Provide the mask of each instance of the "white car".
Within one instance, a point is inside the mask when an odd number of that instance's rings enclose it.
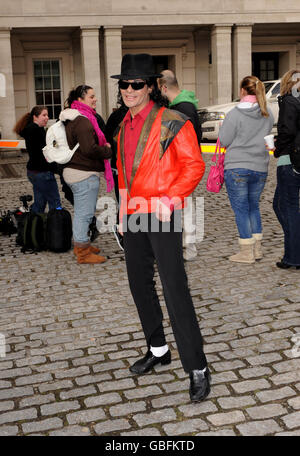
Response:
[[[232,109],[239,103],[239,99],[235,100],[235,101],[225,104],[209,106],[210,107],[204,107],[198,110],[198,114],[199,116],[202,129],[202,140],[216,140],[218,137],[220,127],[227,113]],[[271,81],[264,81],[264,82],[268,104],[273,114],[274,118],[274,128],[276,133],[276,128],[278,117],[278,103],[277,98],[280,93],[280,80],[275,80]]]

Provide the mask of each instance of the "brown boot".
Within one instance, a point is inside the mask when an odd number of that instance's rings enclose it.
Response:
[[[92,253],[96,254],[100,253],[100,249],[91,245],[89,245],[89,248]],[[77,255],[78,249],[79,247],[75,245],[74,248],[74,254]]]
[[[96,254],[100,253],[100,249],[94,246],[90,245],[90,251],[95,254]]]
[[[106,261],[106,258],[102,256],[98,255],[95,254],[90,251],[89,246],[85,247],[77,247],[77,263],[82,264],[97,264],[102,263]]]
[[[254,256],[256,260],[262,259],[263,257],[261,241],[263,236],[262,233],[253,233],[253,236],[255,240],[254,251]]]
[[[254,245],[255,241],[253,237],[245,239],[239,238],[240,253],[233,255],[229,258],[230,261],[244,263],[255,263],[254,252]]]

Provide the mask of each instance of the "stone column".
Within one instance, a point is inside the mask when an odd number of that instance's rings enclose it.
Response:
[[[81,27],[81,49],[82,67],[82,71],[83,83],[90,86],[94,88],[98,100],[97,105],[97,112],[102,115],[103,107],[103,101],[101,95],[100,61],[99,33],[99,28],[95,26],[91,27]]]
[[[217,104],[226,103],[232,101],[232,73],[231,50],[231,34],[232,24],[227,24],[223,25],[215,25],[212,30],[211,35],[212,70],[212,94],[213,104]]]
[[[239,90],[240,81],[245,77],[252,74],[252,25],[248,24],[236,24],[233,30],[233,97],[235,98],[239,97],[240,88]]]
[[[117,80],[111,78],[110,76],[116,74],[120,74],[121,63],[122,59],[122,27],[104,27],[104,46],[106,78],[107,111],[108,116],[116,106],[117,96],[118,93]]]
[[[15,104],[13,79],[12,64],[11,39],[11,35],[10,28],[0,28],[0,81],[1,85],[0,108],[0,125],[2,132],[2,139],[9,139],[16,138],[16,134],[12,130],[16,123]]]
[[[196,74],[196,97],[199,101],[199,108],[204,106],[208,106],[210,103],[209,95],[210,91],[209,63],[210,41],[209,32],[201,30],[194,32],[195,46],[195,52]]]

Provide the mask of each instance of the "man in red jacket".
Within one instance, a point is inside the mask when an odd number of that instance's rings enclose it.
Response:
[[[182,229],[178,227],[176,222],[181,221],[180,213],[185,197],[189,196],[196,187],[204,174],[205,168],[193,126],[185,116],[163,107],[163,100],[157,86],[156,78],[162,75],[156,74],[152,57],[148,54],[127,54],[122,59],[121,74],[112,76],[118,80],[120,94],[125,104],[129,109],[122,122],[118,136],[117,165],[121,200],[120,215],[120,231],[124,236],[124,248],[130,289],[138,311],[148,347],[146,355],[131,366],[130,371],[135,374],[143,374],[149,371],[157,364],[169,364],[171,360],[171,353],[166,342],[162,323],[163,317],[155,287],[154,276],[154,261],[156,261],[164,292],[164,296],[177,346],[184,370],[190,375],[190,397],[192,401],[203,401],[210,392],[210,376],[205,355],[203,351],[203,342],[189,290],[184,266],[182,248]]]

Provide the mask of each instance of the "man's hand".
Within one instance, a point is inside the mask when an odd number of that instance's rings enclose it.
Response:
[[[158,203],[156,209],[156,215],[157,219],[163,222],[167,222],[170,221],[172,212],[172,210],[160,200],[158,200]]]
[[[119,223],[118,228],[118,232],[119,232],[122,237],[123,235],[123,224],[121,223]]]

